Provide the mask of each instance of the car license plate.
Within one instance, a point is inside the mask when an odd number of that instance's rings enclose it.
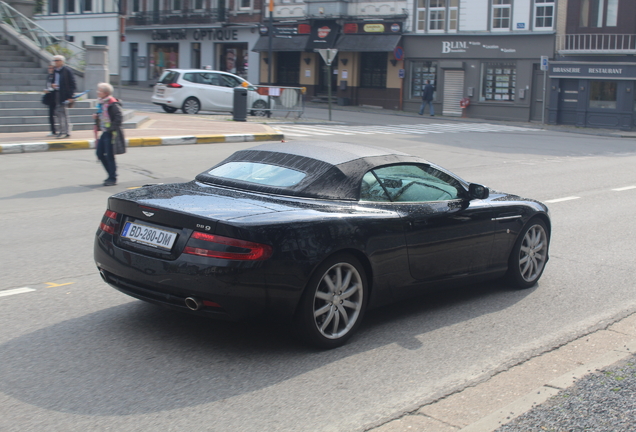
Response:
[[[156,94],[160,96],[164,94],[164,90],[166,89],[161,88],[157,88],[156,90]]]
[[[154,247],[169,250],[171,249],[176,239],[177,233],[142,224],[130,222],[127,222],[122,230],[121,237],[131,241],[145,244]]]

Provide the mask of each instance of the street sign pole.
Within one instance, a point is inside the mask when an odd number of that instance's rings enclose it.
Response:
[[[325,62],[328,67],[327,70],[327,75],[328,95],[329,117],[330,122],[332,118],[331,110],[332,112],[332,103],[331,99],[332,93],[331,78],[332,80],[331,71],[331,64],[333,60],[337,54],[338,50],[336,49],[319,49],[317,50]]]
[[[543,90],[542,111],[542,125],[546,124],[545,123],[546,96],[546,87],[549,64],[548,56],[541,56],[541,61],[540,68],[543,72],[544,76],[543,77]]]

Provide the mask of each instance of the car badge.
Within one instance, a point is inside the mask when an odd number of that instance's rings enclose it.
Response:
[[[150,217],[154,216],[154,213],[153,212],[143,211],[142,212],[145,216]]]

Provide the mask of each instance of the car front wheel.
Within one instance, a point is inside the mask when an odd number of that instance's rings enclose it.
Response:
[[[198,99],[194,97],[188,97],[184,102],[182,108],[183,113],[188,114],[196,114],[199,112],[200,108],[200,103]]]
[[[519,288],[528,288],[534,286],[540,278],[543,272],[548,259],[549,239],[548,230],[544,222],[539,219],[533,219],[521,232],[512,251],[509,261],[508,278],[513,285]]]
[[[302,336],[312,345],[322,348],[333,348],[343,345],[355,333],[361,322],[366,308],[368,293],[367,279],[362,266],[356,258],[348,254],[339,254],[324,262],[317,270],[308,283],[297,313],[297,324]]]
[[[168,105],[162,105],[163,110],[167,113],[173,113],[177,111],[177,108],[166,106]]]

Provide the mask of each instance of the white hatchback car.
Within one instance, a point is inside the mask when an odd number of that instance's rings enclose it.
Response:
[[[250,115],[264,116],[268,114],[268,101],[267,96],[259,95],[251,84],[242,78],[233,74],[220,71],[193,69],[166,69],[163,73],[154,87],[154,92],[151,98],[152,103],[162,106],[165,112],[173,113],[180,109],[187,114],[195,114],[201,110],[232,112],[234,103],[234,87],[247,87],[247,108]]]

